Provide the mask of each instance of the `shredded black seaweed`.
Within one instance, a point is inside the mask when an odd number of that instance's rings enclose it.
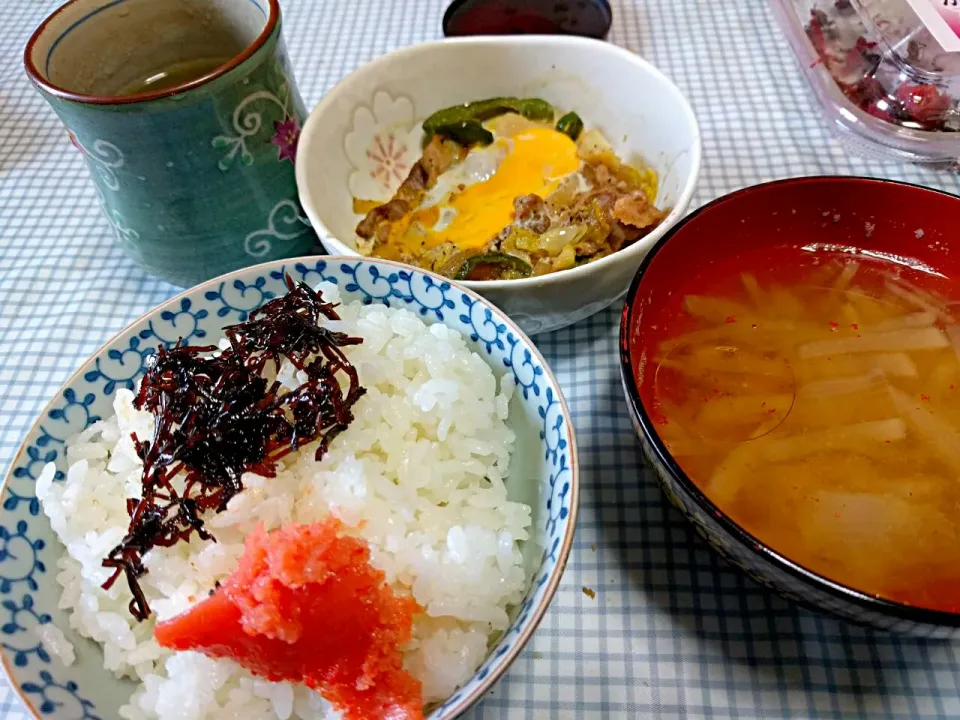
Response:
[[[115,571],[102,587],[108,590],[123,573],[133,596],[128,609],[140,622],[152,614],[138,580],[147,572],[142,557],[154,547],[170,547],[195,535],[204,540],[216,540],[204,525],[205,512],[222,512],[233,497],[243,490],[242,475],[248,471],[264,477],[276,477],[277,461],[302,446],[318,440],[315,458],[320,461],[333,439],[353,421],[351,407],[366,392],[341,348],[362,343],[360,339],[323,327],[324,320],[339,320],[335,306],[323,300],[322,295],[286,276],[287,294],[272,300],[250,314],[248,321],[224,329],[231,347],[217,354],[215,346],[188,346],[160,347],[150,361],[134,405],[155,415],[155,428],[151,440],[131,436],[143,466],[141,498],[126,501],[130,522],[127,537],[105,557],[102,565]],[[292,391],[262,376],[269,363],[278,371],[284,358],[305,374],[308,379]],[[182,480],[182,492],[175,489],[172,478]]]

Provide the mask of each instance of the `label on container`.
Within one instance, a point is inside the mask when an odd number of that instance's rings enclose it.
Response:
[[[960,52],[960,0],[907,0],[921,21],[934,38],[946,52]]]

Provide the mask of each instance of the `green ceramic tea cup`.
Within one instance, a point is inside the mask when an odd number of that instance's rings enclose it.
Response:
[[[295,149],[305,114],[282,41],[278,0],[73,0],[53,13],[32,35],[24,55],[28,75],[70,131],[71,139],[87,160],[105,215],[121,246],[145,271],[185,287],[251,264],[310,253],[316,238],[297,201],[294,172]]]

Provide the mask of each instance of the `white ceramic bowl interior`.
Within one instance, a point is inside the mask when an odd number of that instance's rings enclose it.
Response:
[[[456,38],[418,45],[385,55],[353,72],[328,93],[311,113],[300,137],[296,166],[300,198],[308,217],[330,253],[341,255],[357,254],[355,228],[361,217],[352,211],[352,198],[387,201],[420,155],[423,120],[437,109],[465,102],[499,96],[541,97],[563,111],[576,110],[588,128],[600,128],[624,161],[642,160],[656,169],[660,177],[659,206],[673,211],[652,234],[611,256],[561,273],[519,280],[463,283],[491,299],[529,334],[565,327],[606,307],[623,294],[646,252],[686,211],[699,174],[701,150],[699,126],[687,100],[667,77],[636,54],[602,41],[562,36]]]

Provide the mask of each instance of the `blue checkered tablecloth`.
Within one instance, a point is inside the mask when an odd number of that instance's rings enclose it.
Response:
[[[472,718],[596,718],[612,715],[657,719],[886,718],[960,718],[960,646],[898,638],[861,629],[799,609],[749,581],[718,559],[666,502],[643,463],[622,396],[616,357],[617,307],[565,330],[535,338],[566,392],[579,434],[583,486],[579,531],[564,581],[539,631],[505,677],[468,716]],[[176,291],[137,270],[114,245],[82,161],[58,121],[24,77],[20,55],[29,33],[60,0],[14,0],[4,4],[0,26],[0,472],[5,472],[28,426],[60,384],[108,337]],[[694,207],[739,187],[786,176],[823,173],[867,175],[906,180],[958,193],[960,176],[852,157],[832,138],[818,116],[813,97],[764,0],[620,0],[609,40],[643,55],[671,76],[692,101],[703,128],[704,165]],[[301,90],[308,105],[359,64],[389,50],[439,36],[445,0],[285,0],[285,31]],[[0,680],[0,719],[25,720],[27,715],[5,681]]]

